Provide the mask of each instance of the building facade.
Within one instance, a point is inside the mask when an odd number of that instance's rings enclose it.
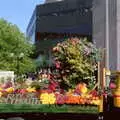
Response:
[[[27,30],[27,34],[33,41],[33,42],[37,43],[38,48],[36,49],[42,50],[40,51],[47,50],[48,52],[49,45],[54,46],[58,41],[59,43],[60,39],[58,40],[50,41],[50,40],[46,42],[44,38],[47,34],[49,37],[51,32],[53,36],[60,34],[63,36],[70,35],[72,34],[74,36],[78,35],[89,36],[92,40],[95,45],[99,48],[103,48],[105,51],[105,57],[104,61],[106,68],[113,70],[120,70],[120,18],[120,0],[46,0],[45,4],[39,5],[37,5],[29,23]]]
[[[92,6],[92,2],[91,4],[90,0],[61,0],[63,1],[58,0],[59,1],[57,2],[53,2],[57,0],[46,0],[46,3],[41,5],[37,5],[32,16],[27,29],[27,35],[31,37],[32,38],[34,38],[33,41],[37,41],[39,38],[40,37],[36,38],[37,34],[39,37],[39,34],[47,32],[48,33],[77,33],[83,35],[92,35],[92,12],[89,10]]]
[[[38,59],[41,58],[42,55],[46,55],[47,57],[46,56],[47,60],[51,54],[51,48],[57,44],[59,42],[63,41],[65,37],[80,36],[86,36],[90,39],[92,39],[92,13],[90,10],[92,6],[92,3],[88,0],[46,0],[46,2],[45,3],[41,5],[37,5],[34,11],[28,26],[27,31],[27,36],[29,36],[31,38],[32,42],[36,44],[36,51]]]
[[[93,34],[92,32],[93,37],[93,41],[96,45],[96,46],[101,48],[105,48],[106,57],[105,58],[105,64],[106,68],[113,70],[120,70],[120,0],[94,0],[93,3],[93,7],[92,11],[93,15]]]

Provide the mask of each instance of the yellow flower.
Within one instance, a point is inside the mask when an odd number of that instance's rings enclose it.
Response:
[[[49,93],[42,93],[40,96],[41,103],[44,104],[55,104],[56,100],[55,95],[53,93],[47,94]]]
[[[28,87],[26,90],[29,92],[36,92],[35,88]]]
[[[81,87],[81,92],[82,94],[86,94],[88,90],[87,87],[83,87],[82,89]]]
[[[0,92],[0,97],[3,95],[3,94],[4,93]]]
[[[9,88],[8,89],[7,87],[6,92],[10,93],[14,92],[14,88],[12,87]]]
[[[3,90],[0,86],[0,91],[2,91]]]

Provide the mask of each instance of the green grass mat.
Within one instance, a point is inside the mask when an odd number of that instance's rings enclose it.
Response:
[[[91,106],[87,105],[89,106],[81,105],[41,105],[43,104],[38,105],[22,104],[0,104],[0,113],[4,113],[15,112],[41,112],[56,113],[92,113],[90,114],[98,113],[98,109],[97,106]]]

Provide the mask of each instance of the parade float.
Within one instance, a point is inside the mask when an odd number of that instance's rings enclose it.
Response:
[[[120,71],[115,71],[117,72],[113,72],[113,75],[117,76],[116,77],[116,81],[114,82],[116,82],[115,86],[114,86],[112,91],[113,93],[113,99],[114,97],[113,102],[115,107],[120,108]]]
[[[101,97],[99,93],[98,88],[96,87],[98,82],[97,77],[97,64],[99,56],[99,52],[93,44],[85,39],[71,38],[73,39],[68,39],[61,43],[59,43],[53,48],[52,52],[54,67],[55,69],[51,71],[45,71],[41,73],[38,75],[38,79],[34,80],[30,80],[22,79],[20,78],[13,83],[10,81],[2,81],[0,84],[0,112],[31,112],[58,113],[98,113],[99,111],[98,109],[101,104]]]

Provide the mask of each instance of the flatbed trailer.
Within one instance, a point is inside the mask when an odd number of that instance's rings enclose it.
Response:
[[[25,120],[97,120],[99,115],[97,114],[87,114],[81,113],[83,114],[73,113],[37,113],[39,112],[34,113],[30,112],[31,113],[24,113],[20,112],[22,113],[3,113],[1,114],[0,112],[0,119],[5,119],[19,117],[23,118]]]

